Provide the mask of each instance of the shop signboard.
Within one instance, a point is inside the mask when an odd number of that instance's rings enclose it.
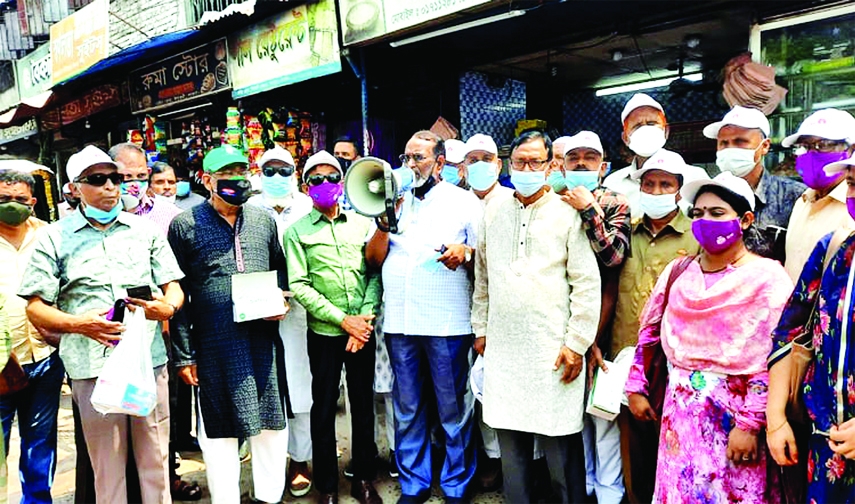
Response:
[[[0,144],[7,143],[14,140],[28,137],[37,133],[38,131],[38,127],[35,118],[32,118],[22,125],[9,127],[0,129]]]
[[[131,104],[131,112],[142,113],[230,89],[232,85],[227,60],[226,38],[223,38],[210,43],[187,51],[131,72],[129,77]]]
[[[40,94],[49,90],[52,84],[50,44],[43,44],[34,51],[16,62],[19,90],[22,99],[32,97]]]
[[[112,84],[105,84],[91,89],[82,96],[74,99],[53,110],[49,111],[42,117],[44,128],[48,130],[57,129],[62,125],[67,125],[84,118],[119,105],[127,100],[127,94],[121,91],[125,88]]]
[[[300,6],[257,23],[229,37],[229,65],[233,81],[232,98],[240,98],[298,82],[342,71],[334,0],[322,0],[316,3]]]
[[[90,4],[71,15],[52,25],[50,29],[50,46],[53,84],[58,84],[80,73],[108,56],[109,29],[108,0],[93,0]]]
[[[490,1],[492,0],[339,0],[344,44],[347,45],[362,42],[425,23]]]

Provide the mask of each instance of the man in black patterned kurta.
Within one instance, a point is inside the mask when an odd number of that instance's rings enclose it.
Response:
[[[198,438],[207,468],[207,477],[213,502],[232,504],[240,501],[238,437],[249,438],[253,457],[254,498],[266,502],[279,502],[284,491],[287,444],[286,418],[287,392],[282,346],[276,320],[259,320],[237,323],[233,321],[231,278],[234,274],[279,271],[279,286],[286,286],[284,256],[273,219],[262,209],[245,204],[250,192],[246,157],[230,145],[209,151],[203,162],[203,182],[212,195],[210,200],[177,216],[171,224],[168,237],[182,270],[186,273],[184,287],[189,296],[182,317],[174,319],[174,354],[179,376],[191,385],[198,385],[202,424]]]

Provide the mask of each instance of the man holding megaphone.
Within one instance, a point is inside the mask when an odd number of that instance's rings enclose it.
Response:
[[[399,502],[422,502],[430,496],[432,478],[428,420],[426,404],[435,400],[446,443],[446,454],[440,477],[440,486],[449,502],[461,501],[475,472],[474,446],[470,441],[473,425],[473,398],[467,384],[469,368],[468,354],[473,341],[470,321],[472,252],[477,240],[477,229],[482,217],[481,204],[472,193],[438,179],[440,171],[445,165],[444,139],[429,131],[419,131],[409,140],[401,160],[413,178],[413,190],[404,192],[398,233],[390,233],[384,227],[386,217],[379,218],[378,229],[367,244],[366,258],[370,266],[382,268],[385,302],[383,327],[395,377],[393,396],[396,420],[397,460],[403,497]],[[432,390],[425,384],[424,368],[431,373]],[[359,198],[351,197],[356,207]]]

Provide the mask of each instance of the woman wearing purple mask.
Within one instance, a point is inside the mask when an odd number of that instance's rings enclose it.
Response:
[[[764,428],[768,378],[765,361],[772,347],[770,336],[793,285],[780,263],[748,252],[742,236],[753,223],[754,194],[746,181],[726,172],[713,179],[690,182],[681,189],[681,197],[692,203],[693,233],[703,249],[697,257],[676,259],[663,271],[643,311],[635,358],[626,387],[631,412],[638,418],[660,419],[661,427],[654,502],[709,501],[755,503],[780,502],[774,482],[767,480],[766,449],[758,438]],[[649,389],[646,370],[659,346],[670,364],[661,419],[653,410],[648,399]]]

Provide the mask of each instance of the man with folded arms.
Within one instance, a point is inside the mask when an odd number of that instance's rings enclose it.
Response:
[[[79,210],[48,226],[40,234],[17,295],[28,299],[27,315],[39,331],[60,334],[60,357],[72,382],[73,398],[79,408],[86,445],[94,471],[97,503],[124,503],[128,502],[125,472],[128,432],[133,444],[143,504],[171,502],[168,471],[169,411],[168,400],[167,353],[156,322],[173,318],[185,299],[178,282],[183,276],[162,232],[149,221],[122,211],[119,188],[123,178],[108,155],[94,146],[89,146],[69,159],[66,170],[81,199]],[[157,390],[157,404],[146,418],[117,414],[102,415],[94,410],[90,398],[101,370],[124,329],[124,325],[104,318],[117,299],[127,298],[127,288],[145,286],[151,287],[153,300],[129,299],[130,303],[145,311],[148,335],[152,340],[151,351]]]
[[[319,503],[330,504],[337,502],[338,474],[335,427],[338,394],[342,365],[346,368],[347,389],[351,408],[353,468],[354,472],[351,495],[363,504],[378,504],[382,502],[372,484],[376,472],[375,463],[373,389],[376,341],[373,337],[373,321],[380,304],[380,279],[378,273],[369,271],[364,256],[365,245],[372,228],[372,221],[351,211],[342,211],[338,202],[343,190],[343,173],[338,161],[325,150],[308,158],[303,174],[304,187],[314,203],[313,210],[287,230],[285,241],[290,286],[298,302],[305,307],[308,314],[308,350],[312,376],[312,403],[311,422],[315,484],[320,492]]]

